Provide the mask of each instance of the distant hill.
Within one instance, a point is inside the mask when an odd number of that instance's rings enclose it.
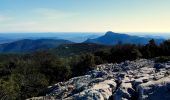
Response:
[[[106,34],[97,38],[91,39],[89,39],[82,43],[75,43],[68,40],[62,39],[54,39],[47,37],[49,38],[33,39],[23,39],[12,42],[0,44],[0,53],[28,53],[41,50],[48,50],[48,49],[52,50],[52,52],[59,54],[57,55],[66,56],[73,55],[83,53],[92,52],[100,49],[107,48],[110,46],[117,44],[128,44],[126,43],[135,44],[147,44],[149,40],[153,39],[152,38],[146,37],[134,36],[126,34],[115,33],[110,31],[109,30]],[[161,39],[155,39],[156,43],[160,43],[165,40]]]
[[[0,44],[8,43],[16,41],[15,39],[12,39],[0,37]]]
[[[88,39],[89,38],[91,39],[96,38],[102,35],[104,33],[100,32],[42,32],[36,33],[32,32],[28,32],[26,33],[0,33],[0,44],[12,42],[19,40],[26,39],[35,39],[33,40],[38,39],[60,39],[72,41],[78,43],[80,43]]]
[[[53,53],[63,57],[65,56],[66,57],[76,55],[87,53],[91,53],[89,52],[93,53],[93,52],[105,49],[109,49],[112,47],[110,46],[103,45],[88,43],[78,43],[74,44],[65,44],[61,45],[54,49],[51,49],[51,50]]]
[[[35,40],[27,39],[22,39],[24,40],[19,40],[14,42],[2,44],[0,44],[0,52],[3,53],[20,53],[33,52],[39,50],[45,50],[58,47],[59,45],[64,44],[72,44],[73,42],[67,40],[57,39],[39,39]]]
[[[147,44],[149,40],[153,39],[152,38],[142,37],[137,36],[133,36],[126,34],[115,33],[110,31],[109,30],[106,34],[100,37],[93,39],[89,39],[84,42],[85,43],[93,43],[100,44],[109,45],[122,44],[120,43],[125,44],[129,43],[132,44]],[[158,43],[158,44],[162,42],[163,41],[165,40],[161,39],[155,39],[156,43]]]

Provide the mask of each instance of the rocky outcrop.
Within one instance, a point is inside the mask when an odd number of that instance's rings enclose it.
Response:
[[[126,61],[119,64],[115,63],[116,64],[106,64],[98,65],[96,69],[89,72],[86,75],[72,78],[66,82],[60,82],[56,84],[53,86],[48,87],[48,92],[45,97],[33,98],[32,99],[44,100],[42,98],[56,99],[65,100],[170,100],[170,64],[169,62],[165,63],[155,63],[151,60],[141,59],[140,60],[130,61]]]
[[[137,90],[139,94],[139,100],[170,100],[170,76],[166,77],[156,81],[151,81],[146,83],[140,84],[137,88]]]
[[[81,92],[71,96],[71,97],[66,98],[66,100],[106,100],[110,98],[111,95],[112,97],[112,93],[116,88],[116,84],[114,79],[110,79],[112,80],[106,80],[102,82],[96,83],[92,83],[92,86],[88,89],[84,90]]]

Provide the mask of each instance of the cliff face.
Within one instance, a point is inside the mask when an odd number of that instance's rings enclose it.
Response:
[[[49,92],[43,97],[34,97],[31,99],[41,99],[39,100],[48,99],[52,99],[73,100],[170,100],[170,64],[169,62],[165,63],[154,63],[153,61],[144,59],[139,59],[141,60],[131,61],[126,61],[119,64],[106,64],[98,65],[96,69],[87,73],[87,75],[72,78],[66,82],[60,82],[56,84],[53,86],[48,87]]]

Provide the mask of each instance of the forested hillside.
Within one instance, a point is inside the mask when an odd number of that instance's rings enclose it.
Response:
[[[56,83],[61,81],[65,81],[73,77],[83,75],[89,71],[94,69],[97,65],[105,63],[118,63],[127,60],[133,60],[141,58],[145,58],[149,59],[154,58],[156,62],[164,62],[170,60],[170,41],[168,40],[159,45],[156,44],[154,40],[150,40],[148,44],[145,45],[121,44],[113,46],[111,49],[104,49],[95,48],[98,49],[94,52],[88,53],[86,52],[82,54],[74,56],[74,55],[65,58],[61,57],[60,57],[56,54],[50,51],[35,52],[30,54],[21,54],[23,55],[15,54],[1,54],[0,57],[0,92],[0,98],[3,99],[24,99],[32,97],[37,96],[45,95],[48,91],[46,90],[48,86]],[[82,48],[85,49],[87,48]]]

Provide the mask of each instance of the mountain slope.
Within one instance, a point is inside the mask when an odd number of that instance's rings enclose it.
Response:
[[[21,40],[9,43],[3,44],[0,45],[0,52],[3,53],[20,53],[31,52],[39,50],[46,50],[52,48],[54,48],[62,44],[70,44],[74,42],[72,42],[67,40],[55,39],[40,39],[34,40],[28,39],[25,39]]]
[[[149,40],[153,39],[151,38],[141,37],[128,35],[126,34],[115,33],[110,31],[108,31],[105,35],[95,39],[89,39],[84,42],[87,43],[94,43],[99,44],[110,45],[114,45],[120,43],[124,44],[128,43],[133,44],[147,44]],[[163,40],[164,39],[155,39],[156,43],[161,43]]]
[[[55,54],[56,54],[60,56],[66,57],[74,55],[78,55],[80,54],[87,53],[91,52],[91,53],[96,51],[105,49],[109,49],[112,47],[110,46],[103,45],[88,43],[78,43],[74,44],[65,44],[61,45],[56,48],[50,50]]]

